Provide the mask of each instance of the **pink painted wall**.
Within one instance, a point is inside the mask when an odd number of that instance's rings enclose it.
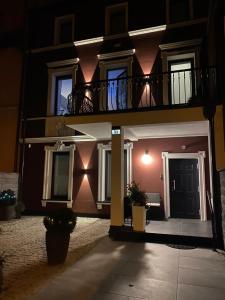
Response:
[[[133,147],[133,161],[132,166],[133,176],[133,180],[140,184],[141,189],[142,189],[146,192],[159,192],[162,199],[164,198],[163,189],[163,180],[162,176],[163,172],[163,161],[161,155],[162,152],[180,153],[195,153],[199,151],[206,151],[207,156],[205,161],[206,179],[206,188],[210,191],[209,178],[208,148],[208,141],[207,137],[187,137],[185,138],[165,138],[149,139],[141,140],[134,142]],[[151,164],[145,165],[141,160],[142,154],[143,156],[145,150],[148,150],[151,155],[153,160]],[[186,145],[186,150],[182,150],[182,145]]]
[[[132,41],[134,45],[135,49],[135,54],[141,67],[144,74],[149,74],[151,71],[158,53],[160,49],[159,50],[159,45],[161,42],[164,35],[164,31],[160,31],[162,32],[152,33],[144,36],[145,38],[144,37],[143,39],[143,35],[139,36],[136,36],[132,37]]]
[[[95,162],[97,154],[96,153],[96,143],[90,142],[85,142],[81,143],[77,143],[76,146],[75,156],[74,171],[74,184],[73,197],[74,201],[73,206],[73,210],[80,213],[85,213],[89,212],[94,213],[98,213],[96,206],[95,201],[97,194],[97,185],[93,184],[93,179],[97,179],[97,166]],[[91,174],[84,174],[84,169],[90,170]],[[94,161],[92,160],[94,155]]]
[[[78,46],[77,48],[79,60],[79,63],[84,76],[85,82],[89,82],[91,81],[95,71],[98,61],[97,54],[99,54],[99,48],[100,50],[101,43],[100,43],[89,44],[91,45]]]
[[[208,151],[207,137],[193,137],[191,138],[176,138],[140,140],[133,143],[132,158],[132,166],[133,180],[141,184],[141,188],[147,192],[159,192],[163,199],[163,181],[159,176],[163,173],[161,153],[166,151],[169,152],[189,152]],[[96,205],[98,192],[98,151],[96,142],[81,142],[76,144],[74,167],[73,206],[73,210],[78,213],[87,214],[109,214],[110,206],[105,206],[103,210],[98,210]],[[23,199],[26,205],[28,211],[44,211],[47,209],[41,207],[41,203],[43,186],[44,164],[44,144],[35,144],[30,148],[26,147],[25,154],[26,158],[23,188]],[[141,158],[145,150],[149,150],[149,153],[152,155],[153,161],[151,165],[145,165],[141,162]],[[208,156],[205,161],[206,175],[206,186],[209,190],[209,175]],[[86,166],[88,171],[85,176],[83,171]],[[181,149],[182,144],[187,146],[186,150]]]

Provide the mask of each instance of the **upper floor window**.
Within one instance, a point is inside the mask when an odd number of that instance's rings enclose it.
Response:
[[[55,114],[58,115],[63,115],[68,114],[68,97],[69,95],[72,91],[72,74],[68,75],[60,76],[56,76],[56,80],[55,89],[56,89],[55,94]]]
[[[123,67],[123,68],[110,69],[112,68],[107,69],[107,79],[108,83],[107,94],[107,104],[108,110],[113,110],[126,109],[127,107],[127,78],[126,80],[127,74],[127,67]]]
[[[105,28],[106,34],[111,35],[113,35],[123,33],[127,31],[128,29],[128,7],[127,3],[124,3],[120,4],[107,7],[106,9],[105,24]]]
[[[104,84],[106,88],[103,88],[101,92],[101,98],[100,109],[107,110],[111,111],[116,110],[126,109],[131,107],[131,102],[132,86],[129,82],[128,76],[129,78],[132,74],[132,67],[133,57],[127,57],[127,58],[110,61],[100,61],[100,79],[104,80]]]
[[[71,59],[67,60],[47,63],[48,68],[48,90],[47,113],[49,115],[64,115],[69,113],[68,107],[69,101],[69,95],[71,94],[73,86],[75,85],[76,77],[76,71],[78,67],[77,65],[78,59]]]
[[[201,40],[195,39],[160,45],[162,62],[163,80],[163,104],[167,105],[170,104],[174,105],[179,104],[192,104],[201,102],[202,85],[200,63],[200,50]]]
[[[170,83],[169,89],[170,89],[169,97],[170,95],[170,103],[173,104],[178,104],[187,103],[192,97],[194,86],[194,76],[193,72],[194,64],[194,59],[190,57],[190,58],[185,59],[181,60],[172,60],[168,61],[168,70],[170,75],[169,79]]]
[[[189,20],[193,17],[193,5],[192,0],[167,0],[167,23],[177,23]]]
[[[54,42],[57,46],[57,44],[62,44],[72,42],[74,39],[74,16],[72,15],[66,15],[68,16],[57,17],[55,20],[55,37]]]

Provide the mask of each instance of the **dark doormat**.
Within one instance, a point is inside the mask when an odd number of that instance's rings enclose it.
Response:
[[[193,246],[186,245],[172,244],[167,244],[167,246],[173,248],[177,249],[188,250],[194,249],[197,247]]]

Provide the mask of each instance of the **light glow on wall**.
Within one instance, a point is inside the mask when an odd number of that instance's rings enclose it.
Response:
[[[144,154],[141,159],[143,163],[147,165],[152,163],[153,159],[152,157],[147,150],[146,150]]]

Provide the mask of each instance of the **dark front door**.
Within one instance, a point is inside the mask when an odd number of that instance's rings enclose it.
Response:
[[[170,189],[170,203],[171,217],[178,218],[200,218],[199,211],[200,207],[199,196],[199,184],[198,167],[198,163],[197,159],[169,159],[169,167]]]

